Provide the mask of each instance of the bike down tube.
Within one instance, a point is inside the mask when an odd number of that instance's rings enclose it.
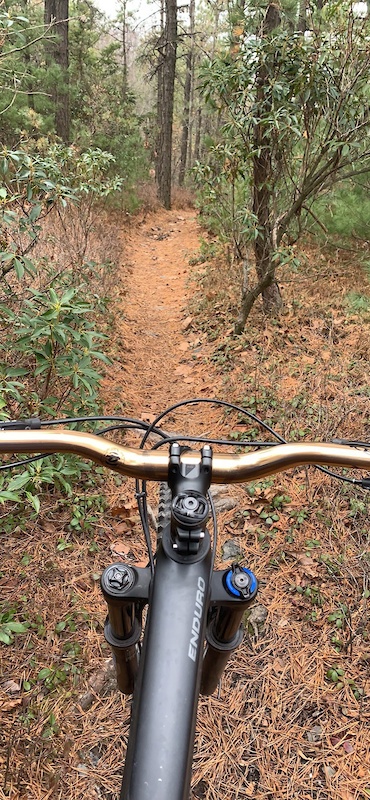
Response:
[[[162,543],[157,554],[156,565],[149,601],[149,607],[138,676],[135,685],[131,725],[120,800],[188,800],[190,783],[197,705],[199,693],[204,639],[210,587],[211,559],[209,536],[205,534],[198,557],[193,563],[176,561],[166,553]]]
[[[135,685],[132,718],[120,800],[188,800],[189,795],[197,706],[199,693],[206,620],[208,609],[212,563],[210,540],[206,527],[209,509],[205,494],[211,485],[212,449],[207,445],[203,446],[198,464],[189,472],[181,462],[181,447],[177,444],[171,444],[167,481],[172,493],[171,515],[166,523],[157,553],[143,646],[138,677]]]
[[[147,480],[166,481],[168,473],[168,454],[124,447],[111,442],[105,438],[91,434],[60,430],[56,431],[0,431],[0,453],[37,453],[70,452],[92,460],[103,466],[127,476]],[[281,444],[264,450],[243,455],[213,454],[212,483],[236,483],[260,479],[287,469],[313,464],[370,469],[370,453],[342,445],[321,443]],[[199,452],[186,452],[181,455],[182,462],[191,468],[199,463]]]

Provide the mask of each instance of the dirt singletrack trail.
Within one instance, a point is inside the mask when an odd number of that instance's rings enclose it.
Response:
[[[204,344],[193,330],[187,306],[191,291],[189,258],[198,252],[201,229],[194,209],[161,211],[136,228],[125,243],[124,262],[127,268],[122,270],[122,285],[117,287],[118,292],[114,360],[106,375],[103,385],[105,407],[111,409],[124,402],[128,410],[136,416],[150,421],[167,406],[189,397],[206,397],[218,395],[215,387],[221,379],[209,367],[204,368]],[[200,406],[186,412],[187,432],[205,434],[212,431],[212,424],[220,415],[209,406]]]

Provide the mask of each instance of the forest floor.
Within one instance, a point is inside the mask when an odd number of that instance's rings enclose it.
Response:
[[[194,800],[243,800],[252,796],[262,800],[368,800],[370,796],[370,758],[369,503],[365,494],[333,481],[314,470],[300,470],[222,492],[226,507],[220,514],[217,565],[230,563],[230,549],[258,574],[261,589],[240,650],[232,657],[217,694],[200,700],[192,791]],[[188,397],[229,399],[261,417],[289,440],[322,440],[337,436],[369,440],[369,311],[360,301],[366,279],[359,262],[347,253],[306,245],[302,268],[280,274],[285,308],[278,320],[263,319],[259,305],[254,309],[243,337],[232,336],[238,297],[238,273],[201,229],[194,209],[157,213],[122,234],[122,262],[116,274],[110,309],[110,359],[101,388],[105,413],[129,414],[150,422],[165,408]],[[4,598],[26,608],[34,627],[3,654],[0,706],[4,722],[0,742],[0,798],[116,800],[128,732],[130,699],[117,695],[102,633],[105,611],[98,584],[101,571],[113,558],[143,564],[146,555],[134,503],[132,482],[103,478],[100,492],[93,491],[94,507],[84,529],[68,528],[72,509],[46,503],[36,523],[7,537],[9,564],[0,584]],[[265,438],[255,422],[206,404],[170,411],[163,423],[164,430],[206,436]],[[75,497],[87,495],[82,486]],[[155,490],[149,500],[155,508]]]

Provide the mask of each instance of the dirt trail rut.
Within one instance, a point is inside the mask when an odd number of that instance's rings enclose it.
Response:
[[[125,243],[125,261],[129,266],[129,275],[123,274],[122,287],[118,287],[118,319],[116,323],[116,358],[104,381],[105,406],[111,410],[124,402],[127,410],[141,418],[150,419],[173,403],[194,396],[203,397],[216,396],[220,376],[213,375],[208,365],[204,367],[204,345],[192,327],[187,304],[191,288],[189,284],[189,258],[198,251],[200,230],[194,210],[160,212],[140,226]],[[209,406],[195,407],[186,414],[186,429],[191,432],[205,433],[212,430],[213,424],[219,414]]]

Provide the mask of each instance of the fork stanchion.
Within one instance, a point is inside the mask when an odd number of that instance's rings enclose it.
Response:
[[[228,660],[236,648],[240,645],[243,638],[243,630],[242,620],[245,611],[256,597],[258,586],[257,580],[253,572],[248,569],[237,564],[226,570],[213,572],[209,618],[209,622],[206,632],[206,645],[204,653],[200,692],[204,695],[211,695],[216,689]]]
[[[142,630],[141,618],[143,606],[147,603],[151,576],[150,569],[132,567],[119,562],[105,569],[101,578],[101,589],[108,606],[108,615],[104,628],[104,635],[112,650],[116,668],[117,680],[118,687],[123,694],[132,694],[139,665],[140,648],[139,644]]]

